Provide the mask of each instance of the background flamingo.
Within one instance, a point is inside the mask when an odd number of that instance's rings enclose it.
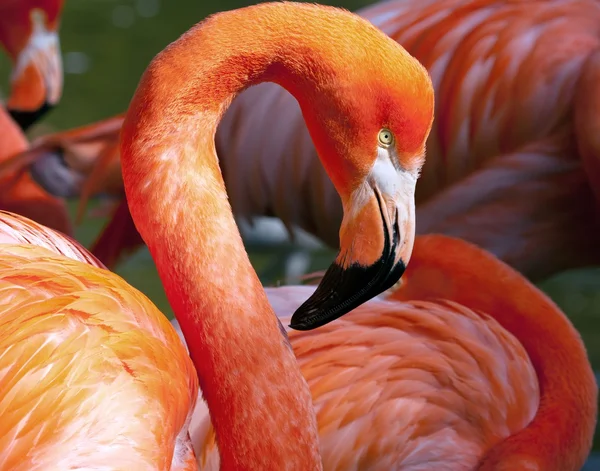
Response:
[[[0,42],[9,56],[13,64],[13,70],[11,78],[11,91],[6,105],[13,118],[25,129],[42,116],[52,107],[56,105],[61,97],[63,82],[63,75],[58,33],[59,19],[64,0],[0,0]]]
[[[14,63],[11,85],[11,94],[8,100],[9,111],[19,118],[21,124],[28,124],[45,112],[49,105],[57,102],[62,89],[62,78],[61,59],[57,36],[58,18],[62,5],[62,1],[29,1],[11,2],[4,0],[0,2],[0,41]],[[0,180],[0,208],[24,215],[45,225],[70,235],[72,228],[65,202],[58,198],[52,196],[35,183],[25,169],[26,162],[12,164],[11,159],[13,155],[28,149],[28,142],[22,131],[2,107],[0,111],[0,166],[2,170]]]
[[[591,0],[530,1],[526,2],[431,0],[414,5],[404,0],[395,0],[365,8],[359,12],[409,49],[431,71],[438,96],[438,117],[428,143],[429,162],[425,166],[417,196],[420,214],[417,230],[421,233],[440,232],[458,236],[488,249],[530,277],[537,280],[565,269],[599,263],[597,204],[592,191],[595,169],[594,60],[586,61],[598,46],[599,3]],[[286,91],[270,83],[245,91],[231,106],[217,134],[217,147],[234,211],[239,216],[274,215],[283,219],[287,227],[299,226],[322,238],[329,246],[337,247],[337,225],[341,219],[341,206],[327,176],[316,163],[316,155],[296,104]],[[87,193],[99,192],[118,193],[119,169],[115,148],[119,117],[100,123],[98,132],[91,126],[39,142],[39,149],[70,155],[68,159],[55,158],[36,164],[35,177],[51,190],[59,188],[77,195],[81,190],[81,173],[87,174],[95,154],[104,156],[85,188]],[[112,267],[122,251],[142,243],[127,216],[127,207],[120,207],[92,250]],[[580,79],[591,85],[575,94]],[[94,142],[79,152],[77,143]],[[66,164],[72,171],[51,171]],[[561,47],[553,46],[559,36]],[[105,133],[112,126],[115,134]]]

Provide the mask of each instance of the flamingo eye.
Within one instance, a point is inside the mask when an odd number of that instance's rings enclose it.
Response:
[[[379,131],[378,138],[379,145],[384,146],[382,147],[387,147],[391,146],[394,142],[394,136],[392,132],[388,129],[384,128]]]

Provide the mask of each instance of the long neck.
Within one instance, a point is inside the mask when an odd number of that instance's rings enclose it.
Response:
[[[485,313],[494,318],[524,346],[536,371],[540,389],[540,404],[536,416],[527,427],[494,447],[483,460],[479,469],[505,471],[516,469],[581,469],[590,449],[597,415],[597,385],[582,340],[573,326],[556,305],[522,276],[484,251],[461,240],[438,236],[421,236],[416,239],[413,255],[400,288],[391,294],[391,299],[447,299]]]
[[[155,261],[168,297],[185,336],[216,431],[223,469],[274,469],[321,470],[316,422],[310,392],[256,274],[251,266],[233,218],[215,153],[214,134],[221,116],[235,95],[248,86],[265,80],[276,81],[289,90],[301,103],[312,99],[307,90],[318,88],[319,80],[332,73],[321,56],[320,49],[337,25],[320,25],[316,7],[307,5],[286,9],[286,3],[252,7],[255,14],[262,8],[276,10],[278,15],[246,15],[244,9],[212,17],[191,30],[157,56],[143,76],[124,123],[121,147],[124,184],[132,216]],[[349,65],[355,51],[340,43],[340,53]],[[300,25],[312,25],[310,35]],[[349,15],[344,13],[344,25],[348,26]]]

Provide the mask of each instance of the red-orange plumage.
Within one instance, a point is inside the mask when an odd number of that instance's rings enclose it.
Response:
[[[428,255],[413,257],[405,277],[397,290],[389,294],[388,299],[397,300],[421,299],[426,300],[449,299],[492,317],[524,347],[536,372],[540,388],[540,406],[534,419],[528,427],[492,450],[482,464],[484,470],[503,470],[518,469],[517,463],[530,463],[540,469],[580,469],[590,449],[597,416],[597,386],[584,346],[579,334],[568,319],[549,298],[514,271],[500,263],[488,253],[467,246],[469,252],[463,252],[461,245],[466,246],[464,242],[432,236],[423,238],[419,249]]]

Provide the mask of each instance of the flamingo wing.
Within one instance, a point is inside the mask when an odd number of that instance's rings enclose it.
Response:
[[[309,384],[317,414],[324,470],[404,470],[435,469],[439,466],[454,470],[474,470],[484,454],[496,444],[526,427],[537,411],[539,398],[537,377],[526,352],[519,342],[493,319],[450,301],[431,302],[419,301],[405,303],[373,300],[333,323],[317,330],[304,332],[288,330],[289,337],[303,374]],[[219,462],[214,434],[205,404],[200,399],[189,428],[201,470],[217,470]],[[291,314],[314,289],[311,285],[265,289],[284,326],[288,324]]]

